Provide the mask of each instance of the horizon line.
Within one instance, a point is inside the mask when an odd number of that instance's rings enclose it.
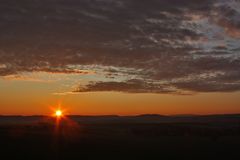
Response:
[[[138,114],[126,115],[110,114],[92,115],[76,114],[69,114],[64,116],[69,117],[74,116],[91,117],[111,117],[109,116],[116,117],[129,117],[146,116],[163,116],[167,117],[182,116],[207,116],[230,115],[240,115],[240,113],[218,113],[214,114],[215,113],[211,114],[173,114],[169,115],[165,114]],[[37,114],[28,115],[14,114],[0,114],[0,117],[52,117],[51,115]]]

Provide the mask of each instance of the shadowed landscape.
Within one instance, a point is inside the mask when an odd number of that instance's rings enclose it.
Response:
[[[179,116],[146,115],[134,116],[69,116],[61,120],[58,128],[55,123],[55,119],[51,117],[37,116],[31,116],[27,117],[19,116],[0,116],[0,140],[1,144],[0,149],[1,155],[10,159],[18,159],[23,156],[26,159],[159,159],[163,158],[167,159],[171,158],[182,159],[205,159],[224,158],[228,159],[238,155],[238,150],[240,143],[240,115],[219,115],[197,116],[193,115]]]

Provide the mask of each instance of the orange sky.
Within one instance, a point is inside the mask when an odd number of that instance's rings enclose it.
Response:
[[[179,114],[211,114],[234,113],[240,113],[240,102],[238,99],[240,92],[224,93],[199,93],[192,95],[153,94],[110,92],[95,92],[71,94],[70,93],[60,94],[55,94],[61,91],[67,90],[68,87],[63,86],[59,87],[58,81],[48,81],[50,82],[31,80],[9,79],[1,80],[0,82],[0,88],[1,86],[0,95],[1,99],[0,104],[0,114],[5,115],[48,115],[52,112],[51,108],[56,107],[58,103],[62,103],[63,108],[66,109],[68,114],[93,115],[103,115],[110,114],[125,115],[148,114],[162,114],[166,115]],[[52,75],[54,80],[58,77],[62,78],[60,81],[67,81],[64,78],[67,75]]]

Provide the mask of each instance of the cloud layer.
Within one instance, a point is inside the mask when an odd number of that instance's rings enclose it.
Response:
[[[240,90],[240,2],[236,0],[167,0],[51,0],[6,0],[2,0],[0,7],[0,76],[6,76],[18,74],[22,72],[30,72],[41,71],[53,73],[65,73],[88,74],[88,70],[95,71],[96,76],[88,84],[79,86],[74,92],[111,91],[117,91],[135,93],[171,93],[200,92],[227,92]],[[96,78],[105,75],[105,80]]]

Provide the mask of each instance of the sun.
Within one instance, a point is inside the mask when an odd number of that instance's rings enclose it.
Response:
[[[52,112],[51,116],[59,120],[60,119],[65,118],[66,114],[68,114],[68,113],[65,107],[62,107],[61,103],[60,103],[56,106],[50,106],[50,108]]]
[[[63,115],[62,111],[58,109],[58,110],[55,111],[55,116],[59,118],[63,116]]]

